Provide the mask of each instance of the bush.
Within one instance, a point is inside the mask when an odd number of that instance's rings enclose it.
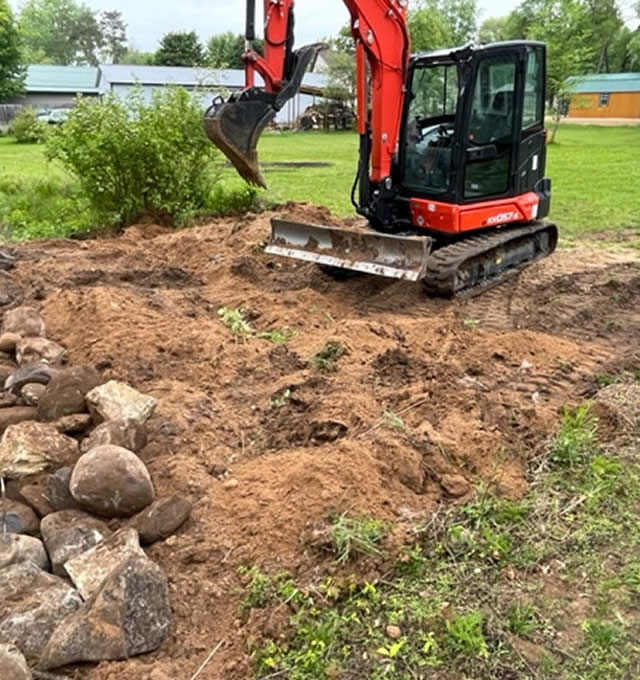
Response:
[[[180,225],[206,208],[214,185],[219,177],[218,153],[205,136],[202,127],[202,109],[197,97],[178,87],[168,87],[154,91],[150,103],[146,104],[139,89],[122,101],[112,93],[101,100],[80,99],[65,124],[52,134],[48,143],[48,158],[58,159],[77,179],[84,193],[99,217],[104,223],[128,225],[147,213],[158,220]]]
[[[10,126],[10,131],[19,143],[37,143],[45,140],[48,132],[47,125],[41,121],[37,119],[35,112],[30,107],[24,107],[12,120]]]
[[[95,219],[88,202],[81,194],[80,187],[76,184],[71,184],[58,177],[29,180],[4,176],[0,176],[0,226],[5,238],[16,240],[58,237],[91,230],[95,225]]]

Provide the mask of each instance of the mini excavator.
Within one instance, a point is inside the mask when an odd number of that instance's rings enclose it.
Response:
[[[544,126],[546,61],[545,44],[531,41],[510,41],[439,50],[411,56],[407,22],[407,0],[343,0],[351,15],[350,27],[355,44],[359,162],[350,197],[356,211],[367,220],[370,229],[346,229],[274,218],[267,253],[314,262],[336,275],[352,271],[421,282],[429,294],[448,297],[476,294],[556,250],[558,227],[544,220],[550,210],[551,182],[545,175],[546,131]],[[319,43],[294,50],[294,0],[264,0],[264,55],[255,52],[255,0],[247,0],[245,88],[225,100],[218,96],[204,115],[204,128],[211,141],[220,148],[247,182],[265,187],[256,156],[259,137],[285,103],[299,91],[305,73],[323,46]],[[262,78],[263,87],[256,87],[256,73]]]

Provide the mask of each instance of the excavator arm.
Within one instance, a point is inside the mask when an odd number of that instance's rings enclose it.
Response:
[[[264,0],[264,54],[260,55],[252,48],[255,37],[255,0],[247,0],[246,50],[243,56],[245,67],[245,90],[232,95],[227,102],[218,97],[205,115],[205,129],[209,137],[226,155],[247,182],[265,187],[259,168],[256,149],[260,135],[281,109],[300,89],[305,72],[323,45],[315,44],[293,50],[294,0]],[[344,0],[351,16],[351,30],[356,46],[358,128],[368,167],[361,169],[361,180],[381,184],[390,175],[392,159],[397,145],[404,98],[404,86],[410,53],[410,46],[406,22],[407,0]],[[264,87],[256,87],[256,73],[263,79]]]

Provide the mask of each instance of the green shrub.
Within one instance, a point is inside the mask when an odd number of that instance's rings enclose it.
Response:
[[[259,192],[254,186],[247,186],[228,188],[223,185],[223,183],[219,183],[214,187],[209,196],[204,211],[208,215],[213,215],[221,217],[236,215],[252,211],[260,210]]]
[[[39,238],[53,238],[90,230],[95,226],[95,218],[88,201],[82,196],[80,187],[74,183],[69,183],[57,177],[30,180],[4,176],[0,176],[0,224],[4,237],[16,240]]]
[[[213,187],[219,176],[218,153],[205,136],[202,127],[202,110],[198,98],[180,87],[166,87],[153,92],[151,103],[145,103],[141,90],[136,90],[123,100],[111,93],[102,100],[80,99],[66,123],[52,134],[48,144],[48,154],[51,159],[59,159],[76,178],[100,219],[107,223],[124,225],[132,223],[145,213],[159,220],[180,225],[206,208]]]
[[[24,107],[13,119],[10,126],[10,132],[16,139],[18,143],[30,144],[40,142],[46,139],[48,131],[47,125],[41,121],[37,119],[35,112],[30,107]]]

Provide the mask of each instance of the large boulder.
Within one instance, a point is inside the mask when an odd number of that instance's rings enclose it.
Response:
[[[21,366],[37,364],[42,363],[54,366],[61,365],[67,352],[62,346],[50,340],[40,337],[26,337],[20,339],[16,345],[16,357],[17,363]]]
[[[69,486],[72,473],[72,467],[64,467],[59,469],[54,473],[49,476],[47,483],[47,498],[54,511],[71,510],[81,510],[81,506],[77,503],[71,494]]]
[[[132,452],[120,447],[112,446],[100,446],[83,455],[76,464],[70,480],[70,488],[73,498],[84,508],[96,514],[106,517],[129,517],[143,509],[153,502],[155,494],[150,475],[144,463]]]
[[[0,533],[4,531],[15,534],[28,534],[32,535],[38,533],[40,523],[38,518],[32,508],[25,504],[20,502],[6,499],[0,499]]]
[[[124,420],[128,419],[135,420],[143,426],[153,413],[157,405],[156,398],[141,393],[125,383],[112,380],[92,390],[87,396],[87,402],[91,413],[97,421]]]
[[[12,333],[21,337],[42,337],[46,336],[46,327],[44,321],[36,309],[26,306],[21,306],[4,313],[2,330],[3,334],[8,333]]]
[[[42,537],[50,557],[53,573],[63,576],[67,575],[64,566],[67,561],[76,557],[111,536],[112,532],[104,522],[84,512],[76,510],[66,510],[50,514],[42,520],[40,529]]]
[[[87,412],[86,395],[103,382],[99,373],[93,368],[89,366],[78,366],[70,368],[62,369],[52,376],[45,391],[40,398],[38,406],[39,419],[46,421],[56,421],[64,416]]]
[[[146,545],[165,539],[172,535],[189,518],[192,508],[192,504],[189,500],[177,495],[156,501],[132,519],[130,525],[138,531],[141,542]]]
[[[85,601],[88,600],[98,589],[107,576],[113,571],[118,568],[132,555],[146,556],[140,545],[138,534],[133,528],[120,530],[97,545],[76,557],[66,562],[65,569],[71,580]]]
[[[0,570],[0,602],[2,606],[0,610],[0,643],[16,645],[28,660],[37,660],[53,632],[64,618],[81,606],[83,600],[78,593],[62,579],[47,573],[31,562],[24,562]]]
[[[0,678],[8,680],[32,680],[32,674],[28,666],[25,658],[18,648],[13,645],[2,644],[0,647]]]
[[[113,420],[104,422],[97,426],[86,439],[81,442],[81,450],[85,452],[99,446],[110,445],[121,447],[137,453],[143,449],[147,443],[147,435],[145,426],[136,420],[127,419],[123,420]]]
[[[49,570],[49,561],[46,551],[42,542],[36,538],[27,535],[11,534],[0,535],[0,570],[11,565],[27,562],[32,562],[42,569]]]
[[[37,473],[45,469],[52,464],[58,466],[71,462],[75,459],[78,453],[78,443],[73,439],[59,433],[54,425],[32,421],[28,421],[9,426],[4,433],[0,442],[0,469],[7,476],[17,476]]]
[[[122,660],[159,649],[170,633],[171,619],[167,578],[162,569],[147,558],[139,555],[132,555],[122,565],[112,572],[90,599],[76,612],[67,618],[54,632],[40,658],[40,666],[46,669],[52,669],[76,663],[110,660]]]

